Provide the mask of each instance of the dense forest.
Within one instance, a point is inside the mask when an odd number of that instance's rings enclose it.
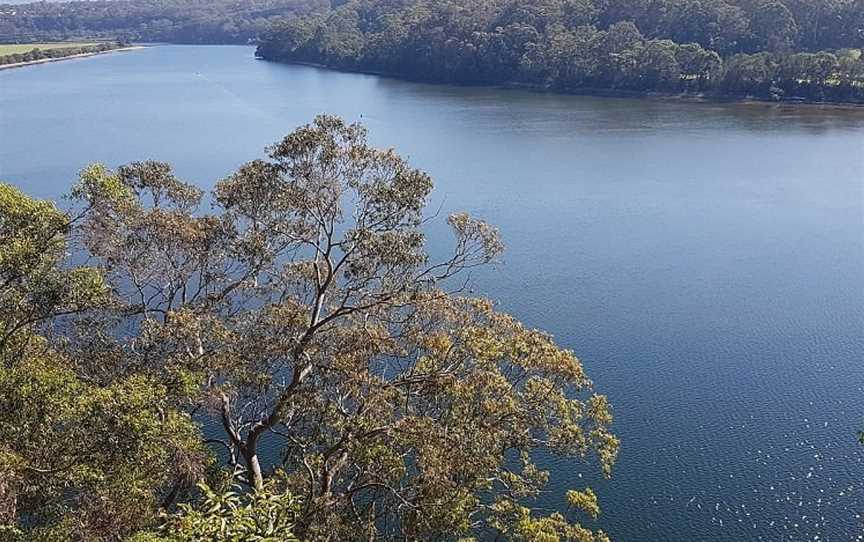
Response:
[[[811,100],[864,101],[864,60],[859,49],[864,41],[864,0],[355,0],[341,3],[331,10],[293,17],[275,25],[263,38],[257,53],[263,59],[312,63],[345,69],[387,73],[419,80],[476,84],[521,84],[567,91],[588,90],[694,92],[779,99],[802,98]]]
[[[62,58],[76,55],[106,52],[112,50],[122,47],[124,44],[117,42],[106,42],[95,44],[71,45],[68,47],[54,47],[46,49],[35,47],[31,50],[25,52],[0,55],[0,66],[25,62],[31,62],[50,59]]]
[[[97,0],[59,3],[41,2],[23,5],[4,5],[0,1],[0,42],[23,42],[102,38],[150,42],[198,43],[246,43],[253,40],[273,22],[291,13],[300,14],[330,6],[326,0]]]

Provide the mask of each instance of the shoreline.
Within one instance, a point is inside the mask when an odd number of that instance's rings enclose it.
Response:
[[[110,50],[76,54],[62,57],[41,59],[37,60],[0,65],[0,71],[8,69],[12,69],[47,63],[56,62],[80,58],[85,58],[100,55],[142,49],[147,47],[139,45],[135,45],[133,46],[123,47]]]
[[[582,96],[608,98],[636,98],[667,101],[678,101],[696,103],[721,103],[751,105],[769,105],[785,107],[799,106],[844,109],[864,110],[864,102],[849,102],[817,101],[806,99],[789,99],[777,101],[750,95],[736,95],[717,93],[669,93],[650,91],[593,88],[561,89],[542,85],[519,83],[466,83],[422,80],[382,71],[335,67],[324,64],[309,62],[272,60],[255,55],[256,60],[281,64],[305,66],[337,72],[377,76],[407,82],[440,86],[447,85],[468,88],[480,88],[524,91],[565,96]]]

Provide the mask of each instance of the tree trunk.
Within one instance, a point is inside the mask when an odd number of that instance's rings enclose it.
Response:
[[[246,464],[249,481],[257,491],[263,490],[263,477],[257,452],[257,436],[253,433],[242,447],[242,454]]]

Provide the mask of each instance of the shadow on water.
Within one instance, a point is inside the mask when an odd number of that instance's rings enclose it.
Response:
[[[615,97],[559,94],[532,90],[443,85],[409,82],[387,77],[347,74],[351,77],[371,77],[379,90],[394,98],[408,94],[433,103],[455,102],[478,111],[508,109],[516,113],[530,106],[531,121],[539,122],[538,115],[558,116],[562,126],[578,131],[606,131],[692,129],[702,126],[725,127],[758,131],[771,131],[781,127],[792,128],[817,134],[836,129],[858,129],[864,121],[864,107],[851,105],[785,104],[750,101],[705,100],[685,97]],[[290,69],[327,70],[315,67],[291,66]],[[586,118],[595,119],[596,123],[585,123]]]

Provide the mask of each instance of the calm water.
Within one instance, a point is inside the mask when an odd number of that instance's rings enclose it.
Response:
[[[563,489],[592,481],[606,509],[599,525],[619,541],[861,540],[864,505],[864,452],[855,441],[864,413],[864,112],[750,105],[720,105],[554,96],[510,91],[432,86],[253,61],[250,47],[164,47],[0,72],[0,177],[40,197],[56,197],[65,192],[79,169],[92,160],[114,165],[149,158],[171,161],[183,177],[206,188],[315,113],[330,112],[367,123],[375,144],[394,147],[436,178],[435,206],[478,214],[499,225],[509,248],[503,265],[475,276],[477,288],[532,325],[547,329],[582,357],[599,390],[611,396],[624,446],[612,481],[597,481],[583,464],[554,461],[555,485],[542,504],[557,507]],[[445,246],[444,229],[432,228],[432,250]]]

